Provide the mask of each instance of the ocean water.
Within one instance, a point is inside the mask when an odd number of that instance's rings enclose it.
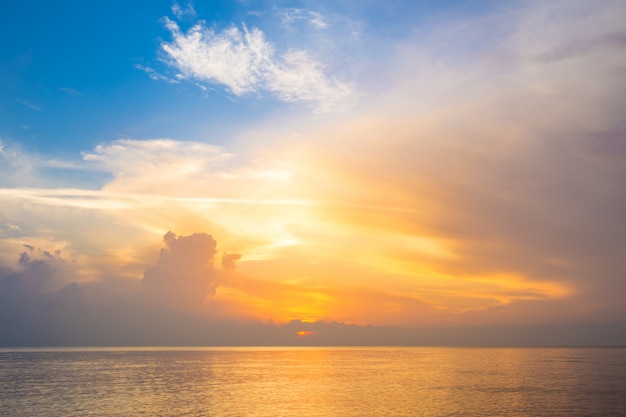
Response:
[[[626,348],[284,348],[136,348],[0,350],[0,416],[244,416],[335,417],[433,416],[626,416]]]

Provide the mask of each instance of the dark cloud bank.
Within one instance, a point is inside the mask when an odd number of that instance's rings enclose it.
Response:
[[[234,270],[239,254],[222,254],[220,268],[216,267],[217,243],[210,235],[203,233],[178,237],[169,231],[164,238],[164,246],[155,265],[146,269],[143,279],[128,295],[114,297],[105,291],[106,285],[116,285],[116,281],[87,284],[71,282],[73,262],[65,259],[61,252],[51,253],[25,244],[16,268],[0,267],[0,347],[55,346],[155,346],[304,345],[445,345],[468,346],[603,346],[626,345],[626,323],[567,323],[497,326],[429,327],[362,326],[335,322],[309,322],[293,321],[287,324],[261,323],[247,323],[199,314],[199,309],[206,307],[224,275]]]

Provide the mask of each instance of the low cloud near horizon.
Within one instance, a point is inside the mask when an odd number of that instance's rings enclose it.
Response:
[[[216,242],[210,235],[203,233],[180,237],[169,231],[163,238],[164,245],[155,264],[147,268],[139,282],[124,282],[117,278],[88,283],[71,282],[71,277],[78,278],[76,262],[64,259],[60,250],[53,254],[26,244],[15,269],[3,268],[0,272],[0,330],[3,335],[0,347],[47,346],[148,346],[307,345],[406,345],[501,346],[624,345],[624,323],[550,323],[464,326],[447,325],[441,326],[367,326],[331,321],[310,321],[292,320],[287,323],[261,322],[253,320],[233,320],[232,315],[220,310],[229,299],[216,296],[222,288],[243,290],[252,296],[262,296],[253,283],[233,278],[234,263],[239,254],[222,254],[222,268],[215,266]],[[384,309],[385,299],[379,294],[373,294],[368,308],[378,305]],[[355,294],[345,294],[348,301]],[[287,295],[279,292],[278,300]]]

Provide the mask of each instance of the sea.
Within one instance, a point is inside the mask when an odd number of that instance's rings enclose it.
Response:
[[[0,349],[0,416],[219,416],[282,417],[487,416],[626,416],[626,348],[463,348],[441,347],[291,347],[174,348],[88,348]]]

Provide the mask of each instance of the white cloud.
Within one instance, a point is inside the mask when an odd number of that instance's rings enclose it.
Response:
[[[280,99],[287,102],[304,101],[317,103],[318,110],[325,111],[331,110],[337,104],[335,100],[347,97],[350,93],[350,89],[336,80],[325,77],[320,64],[312,59],[304,51],[290,51],[284,55],[281,63],[273,66],[266,76],[266,87]]]
[[[165,42],[160,46],[167,55],[166,62],[181,72],[180,78],[225,85],[234,95],[240,96],[249,93],[267,91],[280,100],[288,102],[306,102],[319,111],[327,111],[340,105],[350,94],[350,88],[345,84],[325,74],[323,65],[309,56],[306,51],[290,50],[281,54],[277,53],[273,45],[266,40],[263,32],[256,28],[249,29],[243,25],[242,30],[233,26],[219,32],[208,28],[201,22],[193,26],[187,33],[183,33],[175,22],[165,18],[166,27],[172,32],[173,42]]]
[[[105,187],[109,190],[129,192],[142,192],[177,195],[185,194],[200,187],[208,181],[218,180],[223,173],[228,170],[227,162],[233,155],[223,151],[218,147],[199,142],[179,141],[168,139],[143,140],[121,139],[109,143],[98,145],[92,152],[83,154],[83,159],[94,166],[112,174],[114,179]]]
[[[17,99],[16,101],[21,104],[31,109],[36,111],[40,111],[42,110],[40,106],[29,101],[22,99]]]
[[[166,81],[170,83],[177,84],[179,83],[179,81],[163,75],[157,72],[157,71],[150,67],[144,66],[140,64],[135,65],[136,70],[137,69],[143,71],[153,80],[162,80]]]
[[[17,186],[29,184],[35,176],[35,167],[43,165],[41,159],[34,155],[26,155],[13,145],[4,144],[0,139],[0,186]]]
[[[196,13],[195,9],[192,3],[187,3],[185,7],[186,8],[182,8],[178,2],[176,2],[172,5],[171,9],[173,14],[179,19],[180,19],[186,16],[195,17]]]
[[[67,87],[60,87],[59,90],[71,96],[78,97],[76,96],[81,96],[83,93],[80,91],[73,88]]]
[[[316,12],[309,12],[310,19],[309,21],[312,25],[317,27],[320,28],[326,28],[328,25],[322,15]]]
[[[189,170],[200,162],[204,165],[217,165],[224,161],[229,159],[232,155],[222,151],[219,147],[200,142],[180,141],[168,139],[139,140],[127,139],[121,139],[109,143],[97,145],[92,153],[84,153],[82,158],[86,161],[100,163],[105,169],[118,176],[128,176],[168,169],[171,173],[176,168]]]
[[[300,21],[304,21],[317,28],[322,29],[328,27],[328,25],[324,18],[320,13],[297,8],[286,8],[282,9],[278,9],[278,13],[281,18],[282,25],[289,25],[296,22]]]

